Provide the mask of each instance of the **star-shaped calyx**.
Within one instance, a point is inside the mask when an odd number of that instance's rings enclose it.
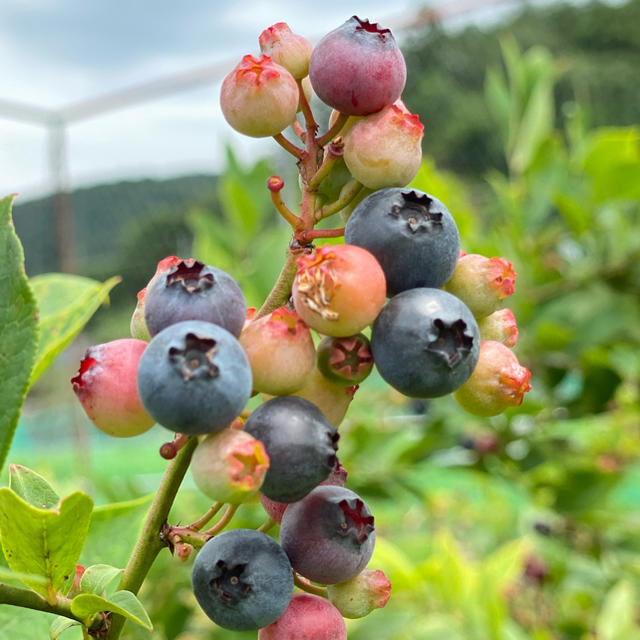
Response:
[[[442,220],[442,213],[429,210],[433,201],[427,194],[417,192],[412,190],[407,193],[401,193],[403,204],[394,204],[391,209],[389,215],[396,219],[405,223],[407,228],[412,234],[421,233],[432,233],[441,231],[443,227]]]
[[[211,588],[216,591],[220,599],[226,604],[233,605],[242,599],[246,597],[251,590],[251,585],[243,580],[243,576],[247,563],[233,564],[228,565],[224,560],[219,560],[216,564],[210,584]]]
[[[343,499],[338,504],[342,512],[342,518],[339,524],[338,533],[344,537],[350,537],[356,544],[361,545],[365,542],[374,530],[374,518],[363,501],[359,499]]]
[[[332,341],[328,362],[331,369],[345,379],[356,382],[362,381],[369,373],[373,365],[373,357],[371,353],[369,343],[364,336],[352,336],[343,338],[337,338]]]
[[[201,337],[193,333],[187,333],[184,348],[172,347],[169,350],[169,358],[174,367],[177,368],[184,380],[190,380],[197,377],[217,377],[219,374],[219,369],[214,360],[217,349],[217,341],[211,338]]]
[[[473,345],[473,336],[466,332],[468,326],[461,318],[450,323],[445,323],[441,318],[436,318],[433,323],[433,328],[430,335],[431,339],[426,348],[427,351],[439,355],[451,369],[461,362],[471,352]]]
[[[209,289],[215,284],[213,273],[207,272],[202,273],[206,266],[204,263],[194,260],[182,260],[170,269],[166,278],[166,287],[178,286],[182,287],[187,293],[195,293]]]

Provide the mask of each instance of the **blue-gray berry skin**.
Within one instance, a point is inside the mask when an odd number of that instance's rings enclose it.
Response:
[[[387,285],[387,295],[392,296],[409,289],[421,287],[440,288],[449,280],[455,268],[460,250],[460,238],[456,223],[445,205],[435,197],[418,190],[405,188],[386,188],[374,192],[361,201],[351,215],[345,227],[345,243],[357,245],[370,251],[378,260],[385,274]]]
[[[301,499],[321,482],[327,478],[337,462],[336,456],[338,436],[337,430],[314,404],[307,400],[296,396],[280,396],[269,400],[255,409],[245,423],[244,430],[263,443],[270,462],[261,490],[264,495],[272,500],[288,503]]]
[[[449,393],[461,386],[470,376],[478,361],[480,338],[478,326],[470,310],[458,298],[440,289],[426,288],[417,288],[400,293],[389,300],[372,326],[371,346],[375,364],[384,380],[406,396],[421,398],[438,397]]]
[[[220,326],[200,321],[184,321],[169,326],[156,335],[145,349],[138,368],[138,392],[145,409],[157,422],[171,431],[193,435],[215,432],[225,427],[240,414],[249,398],[252,390],[251,370],[246,354],[235,337]]]
[[[246,316],[246,302],[241,289],[234,279],[221,269],[193,260],[184,260],[179,262],[152,282],[145,294],[145,321],[151,337],[173,323],[188,320],[201,320],[222,326],[237,337],[241,332]]]
[[[293,579],[291,566],[286,554],[277,542],[262,532],[249,529],[234,529],[222,533],[207,541],[197,554],[192,571],[192,584],[195,597],[206,615],[219,626],[232,630],[256,630],[272,623],[282,615],[289,604],[293,588]]]
[[[373,553],[375,542],[374,519],[366,504],[356,493],[343,487],[327,485],[317,487],[301,500],[288,506],[283,515],[280,532],[281,544],[295,570],[311,580],[324,584],[333,584],[349,580],[357,575],[365,568]]]

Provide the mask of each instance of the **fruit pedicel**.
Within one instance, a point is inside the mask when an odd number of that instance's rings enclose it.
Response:
[[[245,56],[223,81],[220,101],[223,114],[232,128],[250,137],[273,137],[298,163],[302,196],[297,213],[281,198],[282,179],[274,175],[266,182],[275,208],[292,227],[292,237],[280,277],[260,310],[247,311],[243,292],[231,275],[194,258],[165,257],[139,298],[131,323],[132,337],[90,348],[71,383],[89,418],[103,431],[122,438],[139,434],[156,422],[177,435],[160,450],[169,459],[188,442],[199,441],[190,462],[196,485],[215,502],[207,514],[187,527],[164,525],[158,535],[184,559],[195,549],[192,578],[195,599],[215,624],[230,630],[257,630],[261,640],[339,640],[347,637],[344,618],[360,617],[387,604],[392,585],[381,570],[367,567],[375,546],[375,518],[362,498],[344,485],[347,476],[338,459],[339,425],[356,391],[374,367],[391,387],[410,397],[431,398],[452,393],[464,410],[486,417],[521,403],[531,375],[512,352],[518,334],[515,319],[503,302],[515,290],[515,271],[507,259],[462,253],[455,217],[436,196],[407,187],[420,167],[423,126],[400,99],[407,75],[403,57],[390,30],[353,16],[314,46],[280,22],[259,35],[260,54]],[[269,517],[261,531],[234,528],[223,531],[237,507],[257,493]],[[309,82],[317,98],[333,109],[328,130],[321,134],[308,100]],[[262,403],[252,413],[245,410],[248,399],[261,393]],[[226,511],[214,526],[205,526],[226,504]],[[279,542],[264,532],[280,524]],[[340,221],[332,227],[316,225],[330,216]]]

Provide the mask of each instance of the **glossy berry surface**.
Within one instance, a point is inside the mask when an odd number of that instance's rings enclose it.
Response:
[[[351,115],[364,115],[376,112],[393,103],[400,97],[406,81],[406,67],[404,59],[390,30],[353,16],[342,25],[323,37],[314,48],[309,65],[309,76],[315,92],[324,103],[341,112]]]
[[[384,304],[386,287],[384,273],[375,257],[369,252],[358,246],[346,244],[342,245],[326,245],[319,248],[312,254],[298,258],[298,269],[292,290],[292,297],[296,311],[308,326],[325,335],[338,336],[352,336],[372,323]]]
[[[221,627],[232,630],[254,630],[269,625],[281,616],[289,604],[293,587],[293,579],[290,564],[284,551],[272,538],[261,532],[248,529],[235,529],[220,534],[210,539],[201,549],[195,559],[192,572],[192,585],[196,599],[207,616]]]
[[[319,596],[305,593],[300,593],[293,596],[284,614],[276,621],[267,627],[259,630],[258,640],[347,640],[347,634],[344,620],[334,605],[324,598]]]
[[[156,422],[144,408],[139,397],[136,380],[139,361],[147,346],[145,341],[134,339],[120,339],[88,348],[80,366],[78,373],[71,381],[74,391],[87,415],[94,425],[107,434],[119,437],[135,436],[149,430]]]
[[[241,412],[250,396],[252,387],[250,366],[244,351],[234,336],[220,326],[200,321],[185,321],[171,325],[156,335],[145,350],[138,369],[138,390],[143,404],[149,413],[163,426],[172,431],[191,435],[210,433],[224,428]]]
[[[439,289],[417,288],[395,295],[383,309],[372,328],[371,343],[374,360],[380,374],[393,388],[410,397],[438,397],[454,391],[470,377],[477,363],[480,344],[479,330],[476,321],[467,307],[456,297]]]
[[[174,323],[187,320],[199,320],[219,325],[237,337],[241,331],[246,317],[246,303],[240,287],[232,277],[222,270],[192,259],[178,261],[152,281],[146,292],[144,307],[144,316],[150,335],[154,336],[161,330]]]
[[[323,485],[316,488],[303,499],[289,506],[284,513],[280,533],[282,546],[289,558],[294,569],[311,580],[324,584],[332,584],[346,581],[354,577],[365,568],[373,552],[375,541],[374,519],[368,507],[356,493],[343,487]]]
[[[387,285],[387,295],[392,296],[402,291],[419,287],[440,288],[446,283],[455,269],[460,249],[460,239],[456,223],[445,205],[433,196],[418,190],[402,188],[387,188],[372,193],[359,203],[350,217],[345,228],[345,242],[365,248],[377,258],[385,274]]]
[[[269,400],[254,410],[245,423],[244,431],[263,443],[270,461],[270,465],[265,477],[261,490],[264,495],[279,502],[293,502],[303,497],[319,483],[327,478],[335,465],[338,436],[336,428],[329,422],[315,405],[305,399],[293,396],[281,396]]]

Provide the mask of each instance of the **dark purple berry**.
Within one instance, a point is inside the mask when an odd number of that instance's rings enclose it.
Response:
[[[337,430],[314,404],[302,398],[294,396],[281,396],[269,400],[255,409],[245,423],[244,430],[264,444],[270,463],[260,491],[269,498],[279,502],[293,502],[302,498],[327,477],[335,466],[338,436]]]
[[[372,328],[371,344],[375,362],[381,376],[393,387],[407,396],[421,398],[438,397],[449,393],[460,387],[471,375],[478,360],[480,344],[479,330],[476,321],[467,307],[456,297],[439,289],[425,288],[416,288],[401,293],[393,297],[382,310]]]
[[[445,205],[435,197],[418,190],[403,188],[387,188],[372,193],[359,203],[348,220],[345,230],[345,242],[365,248],[377,258],[384,272],[387,284],[387,295],[392,296],[402,291],[419,287],[441,288],[448,281],[454,271],[460,251],[460,239],[456,223]]]
[[[350,115],[364,115],[374,113],[395,102],[400,96],[406,81],[406,64],[390,30],[353,16],[342,25],[323,37],[313,50],[309,65],[309,75],[314,91],[323,102],[337,110]]]
[[[250,365],[244,351],[234,336],[221,327],[210,323],[197,321],[186,321],[171,325],[156,335],[143,353],[138,369],[138,390],[142,403],[151,416],[163,426],[172,431],[192,435],[214,432],[226,427],[242,410],[250,396],[252,388]]]
[[[368,507],[357,494],[343,487],[323,485],[316,488],[303,499],[289,506],[284,513],[280,533],[282,546],[289,558],[294,569],[308,579],[325,584],[333,584],[346,581],[354,577],[365,568],[373,552],[375,541],[374,519]]]
[[[221,627],[233,630],[255,630],[270,624],[280,617],[288,606],[293,591],[293,578],[290,564],[284,551],[272,538],[261,532],[248,529],[234,529],[222,533],[210,539],[200,550],[193,565],[192,584],[196,599],[207,616]]]
[[[246,302],[240,287],[230,275],[220,269],[192,259],[179,261],[152,281],[146,292],[144,312],[146,325],[152,337],[171,324],[187,320],[199,320],[219,325],[237,337],[243,328],[246,315]]]

